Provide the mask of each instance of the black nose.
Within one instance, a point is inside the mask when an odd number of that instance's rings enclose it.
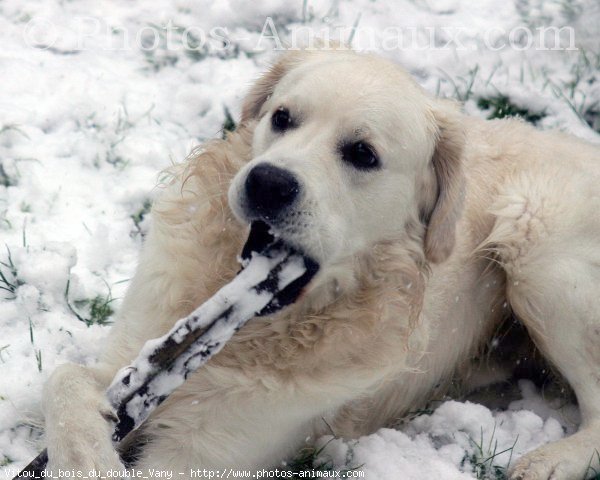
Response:
[[[245,188],[248,208],[251,213],[265,219],[272,218],[294,202],[300,191],[300,186],[294,175],[290,172],[284,169],[265,163],[261,163],[252,168],[246,177]]]

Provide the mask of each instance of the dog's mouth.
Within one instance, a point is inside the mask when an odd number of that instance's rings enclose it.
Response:
[[[249,260],[251,258],[252,252],[260,253],[270,245],[276,241],[276,237],[272,232],[271,227],[263,221],[253,221],[250,226],[250,230],[249,235],[243,248],[241,253],[241,257],[244,262]]]
[[[260,255],[269,255],[270,251],[278,249],[283,249],[292,254],[302,255],[306,270],[304,274],[284,288],[276,293],[272,301],[262,310],[257,315],[262,316],[274,313],[288,305],[295,302],[303,293],[306,287],[319,270],[319,264],[313,259],[297,248],[291,246],[273,232],[272,228],[264,221],[258,220],[252,222],[250,226],[250,232],[241,253],[242,266],[246,265],[254,253]]]

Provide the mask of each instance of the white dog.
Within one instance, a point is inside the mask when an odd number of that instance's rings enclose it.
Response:
[[[97,368],[62,365],[48,382],[44,397],[50,469],[103,470],[122,467],[110,440],[111,412],[102,393],[118,368],[130,363],[146,340],[162,334],[234,276],[249,222],[264,221],[287,242],[316,258],[322,268],[300,301],[278,314],[251,320],[216,357],[178,389],[128,441],[136,469],[165,468],[182,473],[189,469],[230,467],[254,469],[275,466],[293,455],[305,439],[327,431],[323,417],[341,437],[353,437],[373,432],[444,390],[453,379],[480,381],[494,367],[475,360],[496,328],[514,313],[524,325],[538,348],[575,390],[583,420],[579,433],[538,449],[520,459],[512,469],[512,479],[583,479],[589,466],[597,468],[600,433],[600,149],[558,132],[540,132],[518,120],[485,121],[463,115],[453,103],[428,96],[401,68],[382,59],[346,51],[301,51],[287,53],[254,86],[244,102],[240,127],[225,140],[208,143],[179,168],[153,209],[154,223],[143,250],[140,264]],[[503,378],[497,368],[489,380]]]

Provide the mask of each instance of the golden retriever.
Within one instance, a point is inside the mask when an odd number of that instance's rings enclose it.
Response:
[[[185,471],[198,468],[267,468],[291,457],[308,436],[314,438],[327,431],[324,418],[339,436],[354,437],[373,432],[446,389],[454,377],[468,385],[487,377],[476,357],[502,321],[515,313],[541,352],[568,381],[577,397],[583,420],[579,433],[531,452],[513,465],[511,479],[582,479],[590,467],[599,468],[596,451],[600,446],[600,149],[561,132],[541,132],[519,120],[488,121],[464,115],[454,103],[429,96],[399,66],[383,59],[346,50],[287,52],[253,87],[244,101],[239,128],[224,140],[211,141],[195,152],[184,165],[172,169],[173,178],[153,207],[153,225],[143,248],[140,263],[97,368],[62,365],[48,381],[44,397],[50,469],[105,470],[123,467],[110,441],[112,414],[102,394],[116,371],[134,358],[146,340],[163,334],[236,274],[237,260],[251,221],[263,221],[288,243],[317,259],[322,268],[300,301],[280,313],[251,320],[216,357],[178,389],[130,440],[135,468]],[[489,380],[503,378],[497,368]]]

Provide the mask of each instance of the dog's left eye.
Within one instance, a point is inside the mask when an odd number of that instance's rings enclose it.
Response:
[[[363,170],[374,169],[380,166],[379,160],[373,147],[365,142],[360,141],[342,146],[341,151],[343,160],[358,169]]]
[[[271,120],[272,127],[275,131],[279,132],[283,132],[292,126],[292,120],[289,111],[285,108],[281,107],[273,113]]]

